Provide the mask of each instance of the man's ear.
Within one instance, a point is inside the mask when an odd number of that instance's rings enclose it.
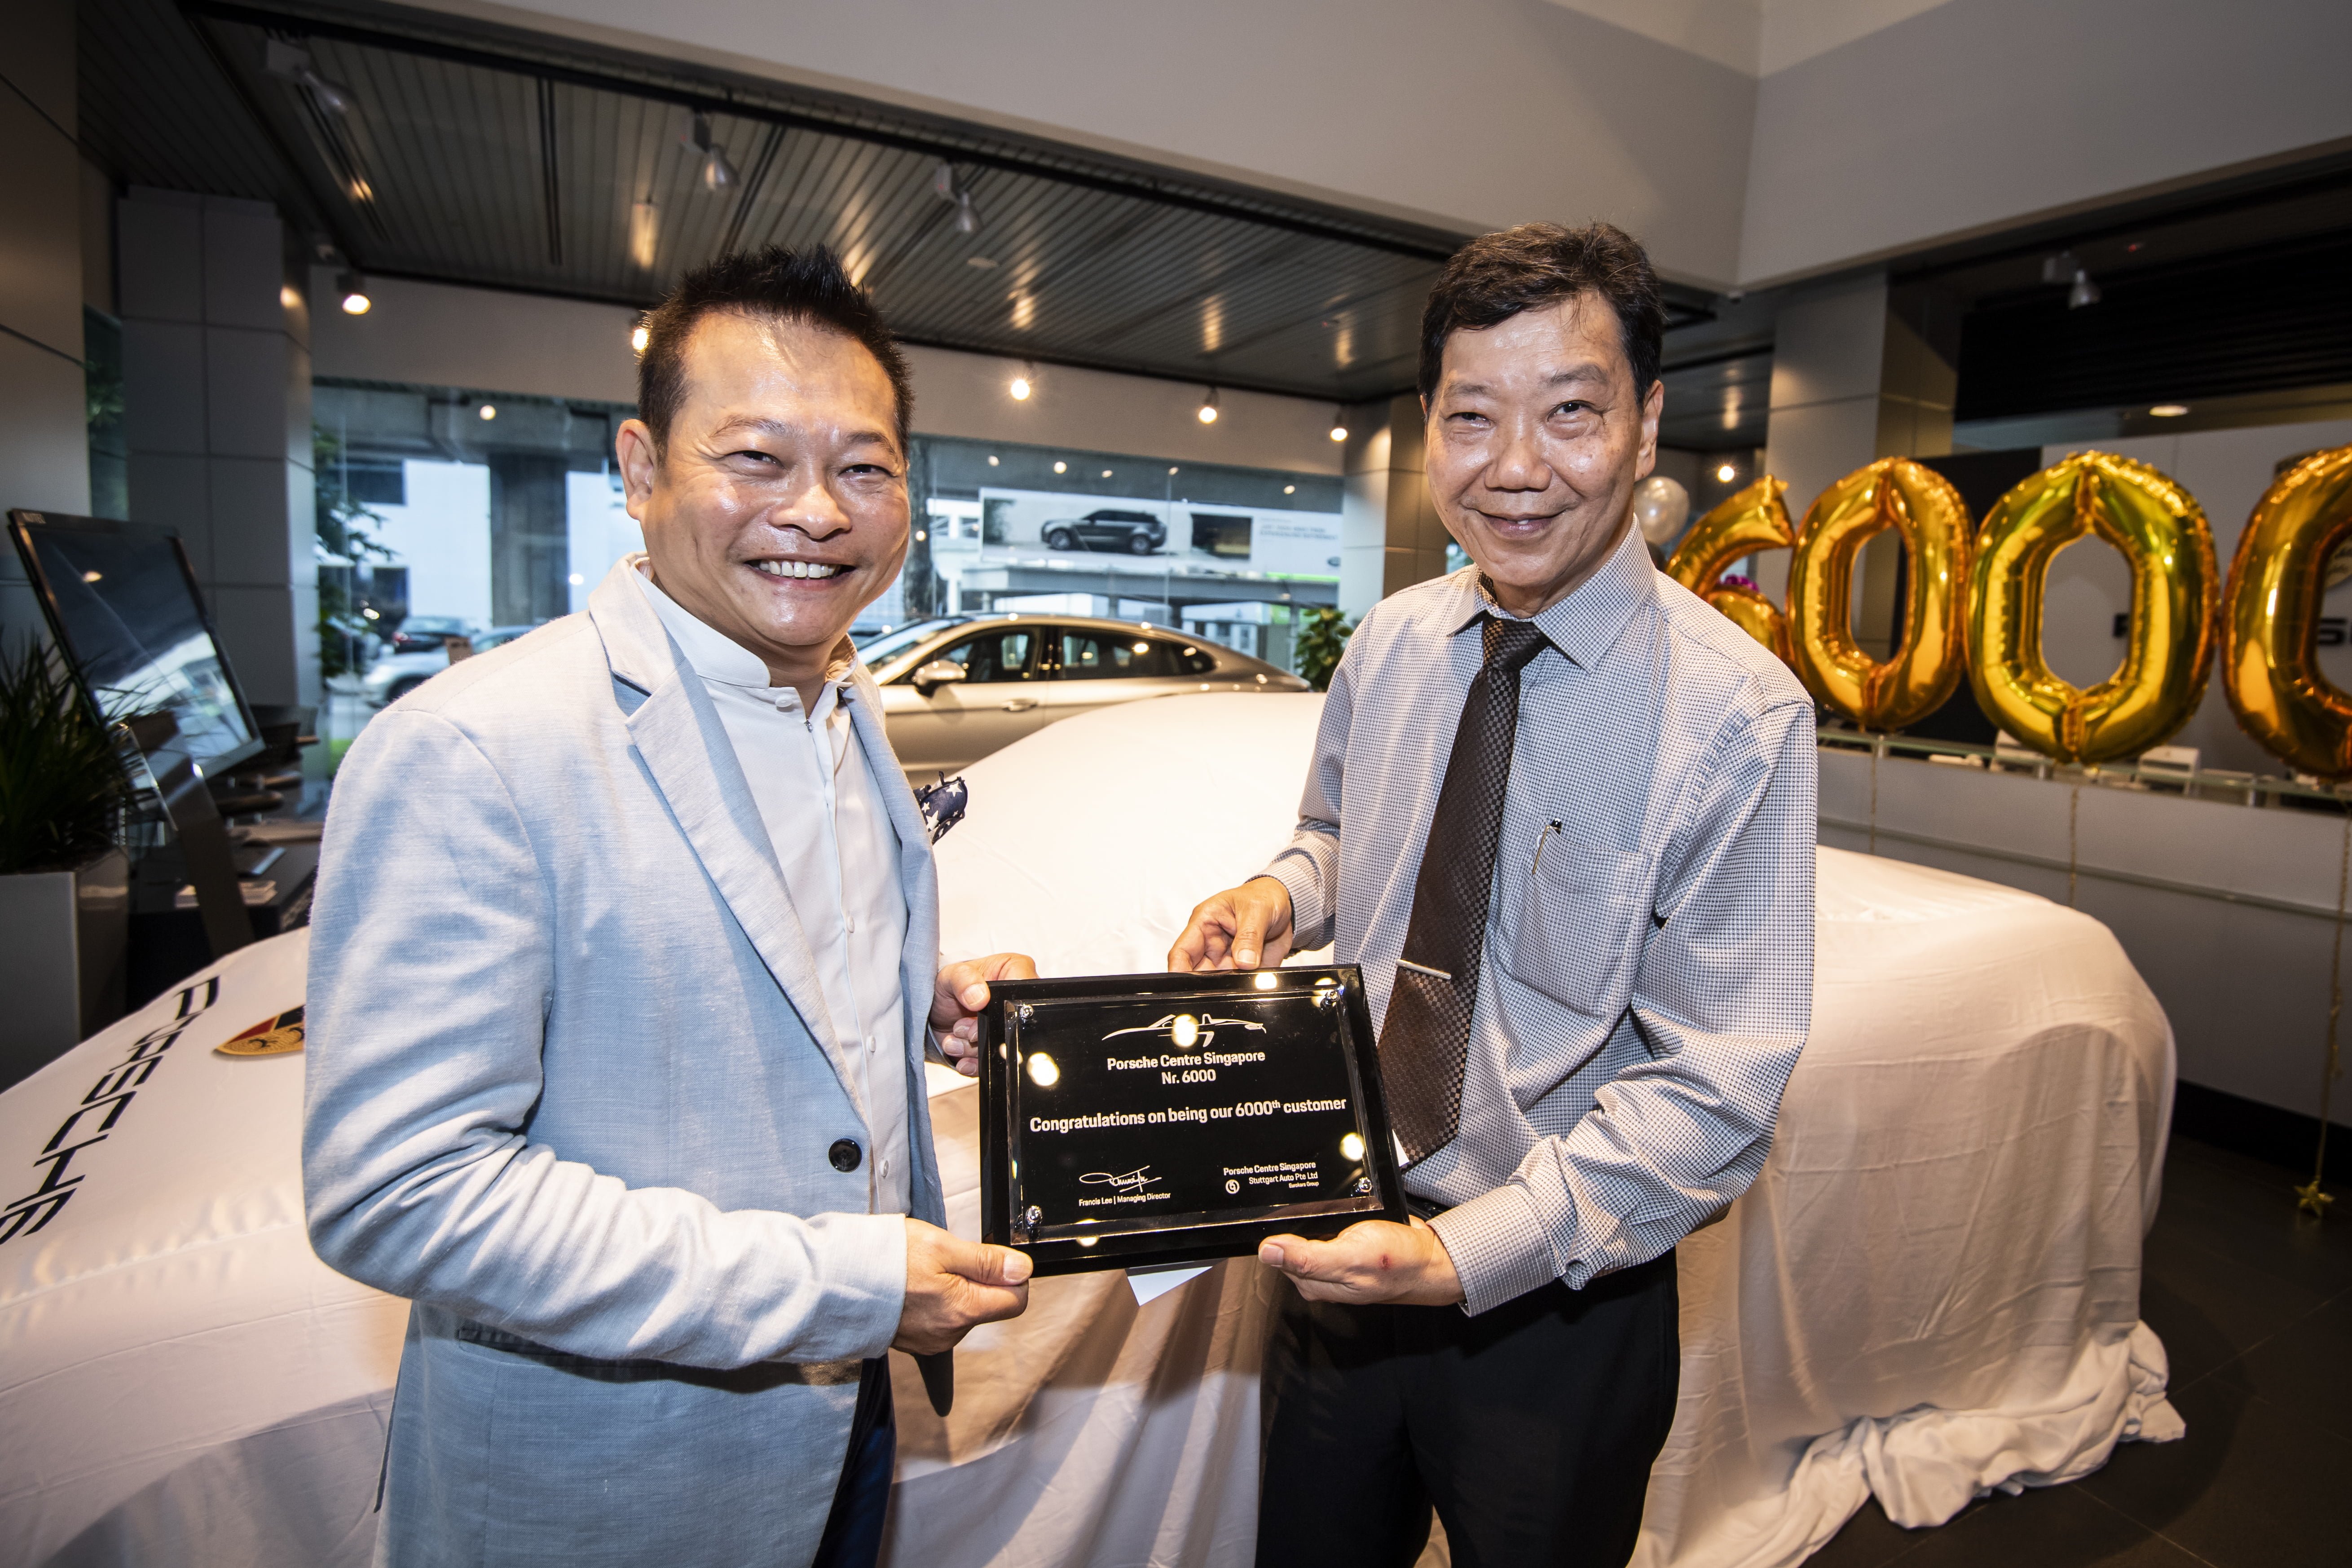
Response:
[[[642,523],[645,520],[645,508],[651,498],[660,460],[653,431],[642,420],[632,418],[622,423],[615,434],[615,458],[624,482],[625,506],[629,515]]]

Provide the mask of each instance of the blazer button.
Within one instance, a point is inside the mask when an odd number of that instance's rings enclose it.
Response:
[[[861,1163],[862,1152],[858,1143],[852,1140],[845,1138],[835,1142],[828,1150],[828,1160],[835,1170],[845,1173],[855,1171]]]

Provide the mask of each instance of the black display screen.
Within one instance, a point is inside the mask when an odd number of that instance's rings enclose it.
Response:
[[[258,736],[221,652],[178,539],[164,531],[130,524],[20,511],[12,514],[13,531],[59,642],[66,647],[102,721],[129,723],[145,752],[169,750],[184,754],[209,773],[258,751]]]

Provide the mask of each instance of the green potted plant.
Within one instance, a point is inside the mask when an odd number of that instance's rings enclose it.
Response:
[[[71,679],[45,648],[27,643],[14,653],[0,648],[0,994],[10,999],[5,1023],[0,1023],[0,1089],[23,1078],[103,1025],[120,1009],[129,910],[129,864],[121,839],[135,788],[111,735],[90,713]]]

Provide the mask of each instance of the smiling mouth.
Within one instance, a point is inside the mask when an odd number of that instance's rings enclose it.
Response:
[[[749,563],[754,569],[771,576],[788,579],[824,579],[838,576],[852,569],[846,565],[793,560],[758,560]]]

